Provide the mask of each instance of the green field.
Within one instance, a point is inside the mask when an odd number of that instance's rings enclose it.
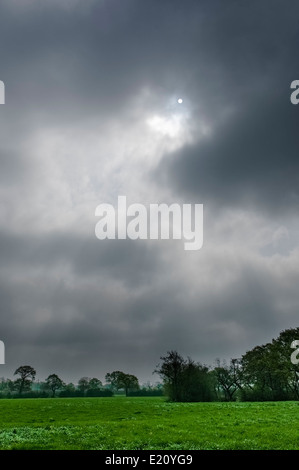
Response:
[[[139,449],[171,450],[228,449],[278,449],[282,450],[299,449],[299,402],[231,403],[167,403],[164,398],[137,398],[114,397],[110,398],[69,398],[41,399],[0,399],[0,449],[79,449],[104,450]]]

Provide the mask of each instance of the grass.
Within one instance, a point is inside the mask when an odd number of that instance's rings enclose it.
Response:
[[[160,397],[133,398],[119,397],[104,398],[6,399],[0,399],[0,449],[39,449],[116,450],[126,449],[135,450],[145,449],[164,450],[212,450],[219,449],[238,450],[243,449],[284,450],[299,449],[299,402],[231,403],[169,403]]]

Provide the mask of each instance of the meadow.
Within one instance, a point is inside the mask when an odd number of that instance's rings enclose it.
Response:
[[[203,403],[170,403],[161,397],[132,397],[117,396],[106,398],[0,399],[0,449],[60,450],[65,449],[90,450],[138,450],[143,449],[164,450],[262,450],[284,450],[299,449],[299,402]]]

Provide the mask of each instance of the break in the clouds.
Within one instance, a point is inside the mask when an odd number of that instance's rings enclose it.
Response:
[[[82,375],[104,378],[105,373],[117,369],[137,375],[142,380],[158,380],[152,373],[161,356],[171,349],[211,365],[216,357],[237,357],[253,346],[269,341],[283,329],[298,326],[299,247],[298,242],[298,140],[299,110],[290,103],[290,83],[298,78],[299,7],[297,1],[230,1],[126,0],[50,1],[39,2],[15,0],[0,4],[0,78],[5,84],[6,104],[0,106],[0,284],[1,338],[6,344],[6,362],[1,375],[11,376],[18,365],[29,364],[36,368],[40,380],[54,372],[67,381],[77,381]],[[126,195],[129,203],[196,203],[204,205],[204,245],[198,252],[184,252],[181,240],[98,240],[95,236],[95,208],[102,203],[116,204],[118,195]]]

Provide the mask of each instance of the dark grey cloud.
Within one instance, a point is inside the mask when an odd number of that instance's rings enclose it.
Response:
[[[290,84],[297,76],[298,23],[299,7],[297,1],[248,1],[108,0],[78,2],[69,0],[36,2],[12,0],[1,4],[0,25],[0,78],[6,84],[6,105],[0,107],[0,292],[1,336],[7,348],[7,365],[2,366],[3,375],[11,376],[15,368],[26,362],[36,367],[40,378],[56,372],[64,379],[76,381],[83,375],[103,377],[107,371],[121,369],[139,376],[141,380],[158,379],[151,374],[161,356],[171,348],[210,365],[216,357],[234,358],[257,344],[269,341],[283,329],[297,325],[298,292],[298,183],[298,109],[290,103]],[[122,193],[132,202],[204,202],[204,247],[199,252],[187,253],[179,242],[159,242],[120,240],[99,242],[95,237],[95,207],[102,202],[114,203]],[[175,100],[180,96],[185,100],[179,111]],[[147,124],[149,119],[156,120],[152,128]]]
[[[276,94],[270,91],[255,97],[253,104],[250,100],[242,102],[238,111],[213,131],[211,135],[198,142],[173,153],[163,160],[155,174],[165,183],[173,186],[174,190],[208,205],[215,204],[218,208],[232,206],[251,206],[259,210],[269,210],[273,212],[282,212],[297,211],[299,198],[298,187],[298,151],[299,139],[297,129],[297,109],[289,103],[288,82]]]
[[[207,45],[204,49],[204,68],[205,82],[198,85],[197,100],[204,94],[203,103],[194,110],[195,130],[202,113],[211,124],[211,133],[197,142],[173,152],[162,161],[155,174],[165,184],[172,186],[175,192],[220,208],[224,206],[251,206],[258,210],[283,211],[295,211],[298,203],[298,174],[297,152],[298,148],[297,109],[290,104],[290,83],[298,71],[294,59],[299,38],[298,21],[298,12],[291,18],[280,2],[273,2],[273,10],[269,11],[267,2],[260,4],[258,11],[256,2],[229,2],[227,8],[221,10],[203,29]],[[194,68],[196,77],[200,74],[199,61]]]

